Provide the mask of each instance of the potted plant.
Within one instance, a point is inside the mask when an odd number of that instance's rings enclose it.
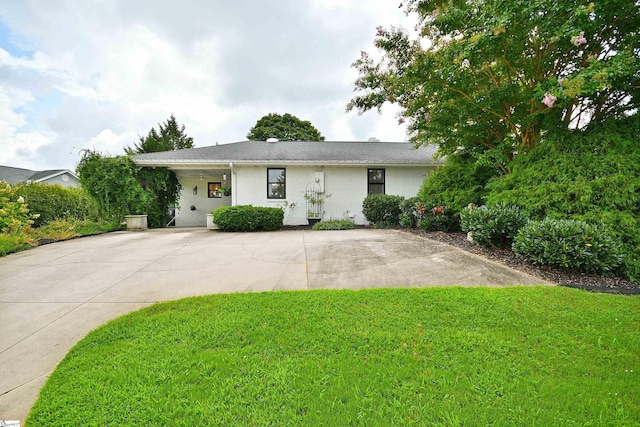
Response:
[[[230,196],[232,191],[231,187],[221,187],[220,190],[224,195],[225,196]]]

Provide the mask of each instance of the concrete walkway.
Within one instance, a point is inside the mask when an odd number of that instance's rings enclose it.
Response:
[[[50,244],[0,259],[0,420],[24,420],[48,376],[71,348],[90,331],[112,319],[157,302],[205,294],[259,291],[462,285],[467,286],[500,286],[541,284],[541,280],[443,244],[398,231],[364,229],[345,231],[285,231],[262,233],[224,233],[202,229],[164,229],[141,232],[119,232]]]

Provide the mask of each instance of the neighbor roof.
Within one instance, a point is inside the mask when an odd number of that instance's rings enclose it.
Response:
[[[431,165],[440,163],[433,158],[437,150],[437,146],[428,146],[417,148],[411,143],[373,142],[303,141],[282,141],[276,142],[245,141],[205,147],[134,155],[132,159],[141,166],[165,166],[173,168],[183,168],[219,165],[227,165],[231,162],[238,164],[301,164],[346,165],[360,164],[375,165]]]
[[[0,180],[3,180],[10,184],[29,181],[36,182],[41,182],[59,175],[66,173],[77,179],[77,176],[71,171],[67,169],[61,169],[40,171],[36,171],[28,169],[18,168],[7,166],[0,166]]]

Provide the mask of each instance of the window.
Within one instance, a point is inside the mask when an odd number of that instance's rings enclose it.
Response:
[[[220,198],[222,197],[221,186],[221,182],[208,182],[208,198]]]
[[[286,199],[286,169],[282,168],[267,168],[267,199]]]
[[[385,169],[368,169],[368,194],[385,194]]]

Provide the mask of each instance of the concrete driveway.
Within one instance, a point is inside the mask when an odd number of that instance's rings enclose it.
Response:
[[[364,229],[345,231],[287,231],[256,233],[224,233],[202,229],[162,229],[139,232],[119,232],[50,244],[0,259],[0,420],[24,420],[48,376],[75,343],[92,330],[112,319],[154,303],[191,296],[219,293],[323,289],[444,286],[500,286],[541,284],[541,280],[441,243],[428,240],[401,231]]]

